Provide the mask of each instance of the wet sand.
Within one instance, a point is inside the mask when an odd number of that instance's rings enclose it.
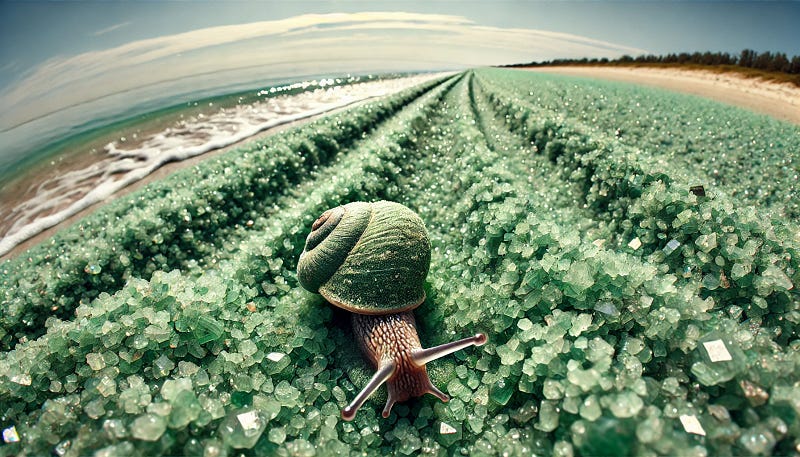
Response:
[[[563,66],[559,67],[544,67],[526,68],[525,71],[533,71],[633,83],[665,89],[700,96],[747,109],[800,125],[800,88],[791,84],[772,82],[757,78],[749,78],[732,73],[717,74],[710,71],[631,67],[578,66]]]
[[[156,113],[145,118],[110,126],[85,137],[68,140],[50,153],[54,158],[39,163],[17,174],[17,178],[0,186],[0,233],[7,233],[0,240],[0,260],[14,255],[56,232],[48,229],[73,223],[102,205],[186,166],[230,149],[231,145],[235,146],[262,136],[259,132],[271,134],[304,120],[335,112],[444,75],[431,73],[404,78],[391,78],[340,85],[323,80],[318,87],[295,94],[279,95],[244,103],[241,96],[233,96],[219,102],[202,103]]]
[[[139,181],[117,192],[105,202],[98,203],[70,217],[58,224],[19,244],[5,255],[0,257],[0,261],[10,259],[17,256],[32,247],[52,237],[57,231],[72,225],[81,219],[89,215],[110,201],[124,196],[141,188],[152,182],[162,179],[183,168],[195,165],[200,162],[231,150],[244,144],[277,133],[286,129],[296,127],[322,116],[323,115],[311,117],[277,126],[237,143],[232,144],[226,147],[208,152],[198,156],[178,162],[173,162],[166,164]],[[81,158],[90,162],[92,160],[87,153]]]

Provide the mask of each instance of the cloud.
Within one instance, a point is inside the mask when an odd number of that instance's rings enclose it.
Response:
[[[129,21],[117,24],[116,24],[100,30],[96,31],[91,34],[94,36],[100,36],[125,27],[131,24],[131,23],[132,22]]]
[[[16,69],[20,66],[18,61],[17,60],[14,60],[7,62],[4,64],[0,65],[0,73],[2,72],[11,71]]]
[[[37,67],[24,79],[0,92],[0,132],[49,114],[116,94],[141,92],[146,88],[186,80],[186,88],[211,90],[223,84],[244,83],[246,78],[260,79],[340,72],[391,71],[409,71],[429,69],[454,69],[564,57],[597,57],[644,53],[645,51],[579,36],[538,30],[503,28],[482,26],[460,16],[389,12],[367,12],[350,14],[303,15],[281,20],[215,27],[133,42],[109,49],[50,59]],[[196,76],[222,73],[229,79],[222,81]],[[128,24],[122,23],[94,33],[107,33]]]

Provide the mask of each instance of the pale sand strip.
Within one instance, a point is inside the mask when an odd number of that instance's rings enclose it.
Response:
[[[800,125],[800,88],[791,84],[773,82],[755,78],[749,78],[730,73],[721,74],[699,70],[689,70],[631,67],[577,66],[563,66],[559,67],[532,67],[525,70],[625,82],[657,87],[707,98],[744,108],[796,124]]]

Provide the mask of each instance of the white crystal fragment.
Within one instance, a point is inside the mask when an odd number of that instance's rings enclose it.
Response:
[[[237,415],[238,420],[245,431],[258,429],[260,426],[260,419],[256,411],[255,410]]]
[[[5,429],[4,429],[2,433],[4,442],[9,443],[19,442],[20,440],[18,433],[14,425],[10,427]]]
[[[663,249],[663,250],[667,256],[668,255],[675,251],[680,245],[680,242],[675,239],[671,239]]]
[[[28,386],[32,384],[32,377],[28,374],[23,374],[19,375],[15,375],[10,378],[11,381],[17,384],[25,386]]]
[[[712,341],[704,342],[703,344],[712,362],[731,361],[732,357],[727,348],[725,344],[722,340],[714,340]]]
[[[634,237],[628,244],[628,245],[631,249],[635,250],[639,249],[642,245],[641,241],[638,237]]]
[[[284,358],[285,354],[278,352],[271,352],[265,357],[270,360],[274,362],[278,362]]]
[[[440,425],[440,434],[444,435],[451,434],[455,434],[457,430],[453,427],[445,422],[441,422]]]
[[[605,239],[597,239],[593,241],[592,244],[599,248],[602,248],[606,241]]]
[[[685,431],[688,433],[704,436],[706,435],[706,433],[696,416],[692,415],[681,415],[679,418],[683,426]]]

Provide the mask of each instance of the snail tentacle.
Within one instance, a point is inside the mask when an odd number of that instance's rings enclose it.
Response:
[[[446,394],[441,391],[435,386],[431,383],[429,387],[429,389],[428,393],[429,393],[435,396],[441,400],[441,401],[447,403],[450,399],[450,397]]]
[[[471,337],[465,338],[430,348],[413,350],[411,356],[412,361],[419,366],[423,366],[429,362],[471,346],[480,346],[486,343],[487,338],[484,334],[479,333]]]
[[[348,406],[341,411],[341,416],[344,420],[349,421],[353,420],[358,410],[369,397],[393,375],[396,367],[395,362],[388,361],[378,369],[370,380]],[[391,405],[387,404],[387,408],[391,409]],[[384,417],[388,417],[387,413]]]
[[[353,327],[356,338],[367,359],[376,367],[377,372],[353,402],[342,411],[342,417],[347,420],[355,416],[355,411],[385,380],[388,390],[388,398],[382,413],[382,417],[388,417],[394,404],[429,393],[446,403],[451,398],[434,386],[428,375],[425,364],[431,361],[473,345],[480,346],[486,342],[486,335],[480,334],[427,349],[422,348],[417,334],[414,316],[410,311],[395,314],[375,316],[352,314]],[[388,364],[392,367],[390,374],[384,379]]]

